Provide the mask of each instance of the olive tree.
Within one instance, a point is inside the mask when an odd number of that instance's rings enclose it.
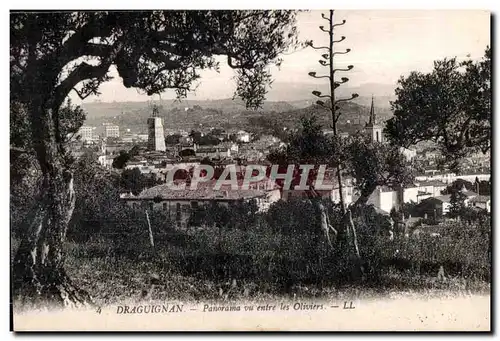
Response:
[[[442,163],[452,168],[458,168],[461,159],[479,151],[485,153],[491,149],[491,49],[487,47],[483,59],[478,61],[467,60],[460,63],[456,58],[451,58],[435,61],[433,70],[429,73],[411,72],[408,76],[400,78],[395,92],[397,99],[391,103],[394,116],[386,124],[385,135],[393,145],[408,147],[422,141],[433,141],[438,147],[443,157]]]
[[[298,43],[295,24],[296,12],[292,11],[93,11],[62,12],[10,12],[10,59],[11,105],[17,105],[25,110],[29,127],[29,148],[33,150],[42,175],[41,194],[36,211],[31,219],[30,229],[21,243],[14,260],[13,269],[13,287],[15,296],[45,299],[66,306],[77,306],[91,302],[91,297],[74,285],[64,270],[64,256],[63,247],[69,222],[75,206],[75,197],[70,158],[64,144],[61,106],[72,90],[81,98],[99,94],[99,85],[111,79],[109,71],[112,66],[116,67],[125,87],[142,89],[148,96],[174,88],[178,97],[185,97],[200,77],[200,70],[219,68],[216,55],[225,56],[228,65],[235,70],[236,90],[235,95],[242,98],[249,107],[257,107],[262,103],[271,80],[269,65],[281,63],[280,54]]]

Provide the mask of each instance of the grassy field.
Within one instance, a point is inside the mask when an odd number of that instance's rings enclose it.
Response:
[[[150,246],[147,232],[125,236],[98,235],[85,243],[68,243],[66,267],[69,274],[77,284],[88,291],[100,306],[128,302],[160,301],[173,300],[183,302],[225,300],[275,300],[287,298],[302,298],[315,299],[348,297],[354,299],[377,297],[398,297],[406,295],[431,296],[481,294],[490,294],[490,264],[487,241],[465,234],[461,237],[423,238],[398,241],[379,240],[371,247],[377,251],[379,275],[378,281],[365,283],[336,282],[333,269],[336,261],[309,236],[303,235],[286,236],[279,234],[261,231],[253,231],[206,229],[194,232],[169,230],[155,235],[155,250]],[[437,276],[440,265],[445,269],[446,280],[439,280]],[[12,244],[14,252],[19,241],[13,240]]]

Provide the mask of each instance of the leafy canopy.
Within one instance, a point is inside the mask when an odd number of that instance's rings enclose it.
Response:
[[[299,130],[289,133],[285,139],[288,143],[283,147],[273,151],[268,156],[268,160],[276,164],[282,165],[295,164],[313,164],[317,165],[321,164],[332,165],[337,163],[339,146],[339,140],[327,136],[322,132],[322,127],[316,116],[305,117],[304,115],[300,120],[301,125]]]
[[[29,118],[26,105],[25,105],[20,102],[12,102],[10,108],[10,144],[12,147],[22,149],[26,151],[30,150],[31,132],[29,124]],[[83,124],[86,118],[86,114],[82,108],[82,107],[72,104],[72,102],[69,98],[61,107],[59,110],[59,139],[63,144],[69,142],[74,139],[78,138],[77,133]]]
[[[342,173],[351,177],[354,181],[356,188],[360,193],[360,204],[364,204],[377,186],[386,186],[395,189],[413,182],[415,168],[412,162],[406,159],[399,147],[371,141],[361,134],[353,135],[346,139],[338,137],[325,135],[322,130],[322,126],[317,122],[316,116],[301,118],[301,128],[296,132],[290,133],[287,139],[288,143],[283,147],[270,153],[267,159],[273,163],[281,165],[296,164],[328,165],[330,168],[339,166]],[[312,171],[311,176],[316,175]]]
[[[200,77],[200,70],[220,68],[214,55],[225,56],[230,67],[236,70],[236,95],[246,101],[248,107],[260,106],[271,80],[268,65],[281,63],[280,54],[299,44],[295,23],[296,11],[217,11],[122,11],[37,13],[33,12],[12,12],[10,16],[11,91],[13,101],[30,102],[30,96],[37,91],[42,91],[44,102],[48,100],[56,111],[70,91],[74,90],[82,98],[98,93],[99,85],[110,79],[108,72],[110,66],[115,65],[125,87],[134,87],[144,90],[149,96],[171,88],[175,89],[178,97],[185,97]]]
[[[491,49],[487,47],[483,59],[476,62],[469,60],[460,63],[454,58],[434,62],[434,69],[431,73],[412,72],[409,76],[401,78],[395,91],[397,99],[391,103],[394,116],[387,122],[385,130],[386,137],[392,144],[407,147],[422,141],[431,141],[436,142],[444,158],[444,163],[456,168],[460,159],[477,151],[488,152],[491,145]]]
[[[385,186],[396,190],[399,188],[412,183],[415,175],[415,168],[412,161],[410,161],[403,155],[398,147],[392,146],[387,144],[374,142],[367,138],[359,135],[351,136],[345,143],[344,156],[346,158],[343,164],[346,171],[354,180],[355,185],[360,194],[357,204],[365,204],[369,197],[378,186]]]

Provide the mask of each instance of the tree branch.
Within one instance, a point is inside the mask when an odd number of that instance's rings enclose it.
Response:
[[[356,201],[352,204],[349,206],[351,206],[351,210],[355,212],[359,212],[359,209],[366,204],[369,198],[375,190],[376,188],[376,184],[374,183],[370,183],[372,184],[367,185],[360,189],[360,195]]]
[[[339,23],[332,25],[332,28],[339,26],[341,26],[345,24],[346,22],[345,18],[341,23]]]
[[[96,66],[91,65],[85,62],[83,62],[75,68],[66,79],[65,79],[56,87],[55,92],[55,96],[56,100],[55,106],[58,107],[57,103],[62,103],[64,99],[72,89],[74,89],[76,85],[82,81],[87,79],[100,78],[105,76],[111,64],[110,62],[106,63],[102,63]]]
[[[29,151],[26,150],[22,148],[13,146],[10,146],[10,151],[13,151],[18,153],[25,154],[23,153],[29,154]]]
[[[123,47],[123,42],[117,41],[111,46],[108,54],[102,59],[100,64],[96,66],[91,65],[85,62],[83,62],[79,65],[55,88],[54,92],[55,96],[54,95],[55,100],[53,105],[57,112],[57,110],[71,90],[74,89],[77,84],[86,79],[98,79],[104,77],[107,73],[116,56]]]
[[[341,68],[334,69],[333,68],[332,73],[334,73],[338,71],[350,71],[353,67],[353,65],[348,65],[347,69],[339,69]]]
[[[182,66],[181,62],[174,60],[173,60],[166,55],[158,52],[156,52],[149,55],[154,62],[159,62],[163,63],[162,71],[169,70],[174,70],[179,68]]]
[[[320,30],[322,30],[324,32],[329,33],[330,31],[329,30],[324,28],[325,27],[321,25],[320,27],[319,25]]]
[[[358,94],[351,94],[353,95],[349,98],[341,99],[336,100],[334,103],[335,105],[341,102],[349,101],[358,97]],[[339,85],[340,87],[340,84]]]
[[[317,91],[313,91],[312,94],[317,97],[320,98],[330,98],[331,100],[331,96],[329,95],[322,95],[321,92]]]
[[[321,13],[322,18],[330,22],[332,21],[329,19],[329,18],[324,15],[324,13]]]
[[[308,75],[314,78],[328,78],[329,80],[330,76],[316,76],[316,72],[309,72]]]
[[[89,43],[85,43],[82,47],[82,55],[105,57],[107,55],[112,52],[112,45],[102,44]]]
[[[243,64],[240,63],[239,65],[235,64],[233,61],[234,56],[231,54],[227,54],[228,66],[229,66],[234,69],[246,69],[251,68],[252,64],[253,63],[248,62]]]
[[[82,90],[82,92],[80,91],[75,87],[74,86],[72,90],[78,95],[78,97],[82,100],[83,100],[90,96],[92,93],[90,92],[85,94]]]
[[[349,48],[347,48],[345,52],[334,52],[333,55],[342,54],[346,54],[350,52],[352,50]]]
[[[71,61],[83,55],[93,55],[102,56],[104,44],[100,44],[88,43],[91,39],[99,37],[107,37],[112,33],[113,25],[109,23],[112,22],[112,14],[107,15],[99,20],[91,20],[79,29],[65,42],[60,50],[56,51],[57,57],[55,57],[51,54],[46,55],[46,60],[57,60],[57,68],[61,69]],[[102,47],[98,47],[97,45],[102,45]]]
[[[317,47],[312,45],[313,44],[308,45],[314,49],[319,49],[317,50],[321,49],[325,49],[329,50],[329,48],[325,46],[321,46]]]
[[[464,135],[468,130],[469,126],[468,126],[471,121],[473,117],[473,115],[469,115],[469,116],[465,122],[463,123],[462,128],[460,132],[460,134],[457,142],[458,142],[459,145],[462,145],[462,140],[463,142]]]

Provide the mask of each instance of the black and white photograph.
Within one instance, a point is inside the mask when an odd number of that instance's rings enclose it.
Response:
[[[488,9],[324,9],[304,10],[272,9],[46,10],[10,10],[10,60],[9,101],[10,185],[9,194],[11,331],[321,331],[426,332],[459,331],[491,332],[492,232],[492,14]]]

